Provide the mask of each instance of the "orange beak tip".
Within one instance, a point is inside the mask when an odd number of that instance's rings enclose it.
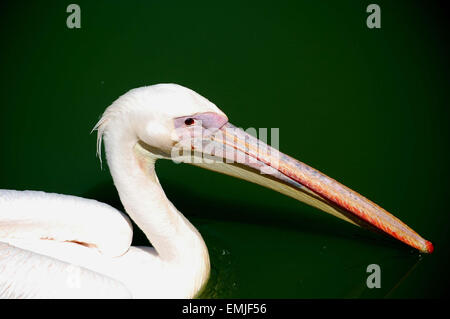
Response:
[[[428,241],[426,243],[426,250],[425,252],[429,254],[433,253],[434,249],[434,247],[432,243]]]

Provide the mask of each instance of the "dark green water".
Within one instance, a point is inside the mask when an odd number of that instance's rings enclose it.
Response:
[[[438,5],[407,1],[377,1],[382,10],[382,29],[370,30],[365,25],[367,1],[338,1],[242,2],[80,1],[82,28],[74,31],[66,27],[68,1],[17,3],[3,1],[0,7],[0,104],[0,188],[42,190],[94,198],[121,207],[107,169],[101,170],[95,155],[96,136],[89,133],[105,108],[120,95],[134,87],[165,82],[179,83],[193,89],[218,105],[236,126],[280,128],[280,147],[282,151],[320,170],[371,199],[393,213],[436,245],[434,255],[421,255],[399,243],[353,226],[289,198],[252,184],[187,165],[177,165],[167,161],[158,163],[158,174],[168,197],[198,228],[207,242],[211,256],[212,277],[202,297],[333,298],[412,298],[445,296],[449,286],[448,187],[449,168],[448,37],[444,13]],[[381,289],[367,289],[368,264],[380,264],[382,274]],[[145,244],[145,239],[137,232],[134,244]]]

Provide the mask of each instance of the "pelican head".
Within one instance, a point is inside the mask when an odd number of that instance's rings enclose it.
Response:
[[[100,155],[103,140],[109,169],[125,210],[150,241],[153,247],[131,247],[132,228],[128,218],[116,209],[96,201],[67,195],[28,191],[0,190],[0,293],[0,297],[57,297],[78,296],[152,298],[190,298],[196,296],[208,280],[211,271],[208,250],[200,233],[176,208],[165,195],[156,173],[155,162],[160,159],[168,159],[178,162],[184,162],[256,183],[306,203],[358,226],[367,226],[385,233],[425,253],[433,252],[433,245],[385,210],[359,194],[311,167],[281,152],[230,123],[227,116],[215,105],[190,89],[174,84],[161,84],[130,90],[108,107],[95,127],[98,131],[97,151]],[[68,283],[75,269],[79,283],[75,288]]]
[[[99,152],[102,139],[125,145],[126,149],[106,146],[106,153],[111,171],[116,169],[111,165],[113,154],[116,150],[130,154],[129,150],[134,149],[140,167],[144,167],[159,159],[169,159],[188,163],[250,181],[265,186],[313,206],[353,224],[375,228],[425,253],[432,253],[433,246],[400,220],[366,198],[313,168],[280,152],[228,122],[228,117],[214,104],[190,89],[174,84],[160,84],[131,90],[116,100],[104,113],[97,125]]]

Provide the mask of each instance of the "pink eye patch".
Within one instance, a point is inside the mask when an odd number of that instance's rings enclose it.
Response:
[[[219,129],[228,122],[228,117],[212,112],[206,112],[204,113],[200,113],[188,116],[179,117],[174,120],[174,125],[176,129],[196,125],[201,123],[201,126],[206,129]]]

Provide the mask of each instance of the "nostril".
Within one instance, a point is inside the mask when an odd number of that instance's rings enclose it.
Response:
[[[194,119],[192,118],[187,118],[184,122],[185,124],[189,126],[190,125],[194,124]]]

